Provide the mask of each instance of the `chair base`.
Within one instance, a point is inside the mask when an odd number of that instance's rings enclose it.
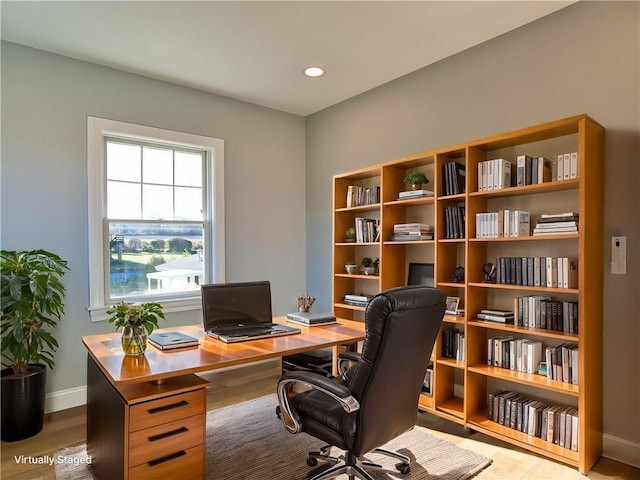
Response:
[[[308,466],[315,466],[319,459],[332,465],[327,469],[308,479],[309,480],[326,480],[334,478],[339,475],[346,474],[350,480],[357,478],[361,480],[374,480],[367,470],[375,469],[377,471],[392,473],[396,473],[385,468],[364,458],[360,459],[356,458],[353,454],[346,452],[346,456],[334,457],[329,455],[331,445],[326,445],[318,451],[310,452],[307,462]],[[371,452],[378,453],[386,455],[402,461],[396,465],[396,469],[403,474],[408,474],[410,471],[409,457],[394,451],[378,448]],[[344,459],[344,463],[339,461]]]

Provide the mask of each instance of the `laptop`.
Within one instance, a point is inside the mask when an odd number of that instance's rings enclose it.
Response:
[[[270,286],[270,281],[258,281],[256,282],[206,284],[201,286],[201,292],[204,329],[207,335],[227,343],[231,343],[263,338],[300,333],[300,329],[287,325],[283,325],[272,322],[272,312]]]

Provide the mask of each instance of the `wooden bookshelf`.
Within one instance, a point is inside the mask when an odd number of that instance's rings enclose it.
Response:
[[[432,395],[420,395],[419,408],[534,452],[570,464],[586,475],[602,452],[602,344],[604,128],[586,115],[578,115],[448,147],[423,152],[370,167],[334,176],[333,186],[334,200],[333,295],[334,313],[343,318],[363,320],[365,308],[343,304],[344,294],[355,292],[370,294],[406,284],[408,265],[412,262],[434,263],[435,284],[449,296],[458,296],[465,311],[464,317],[446,316],[432,356],[434,369]],[[487,394],[500,389],[509,389],[530,397],[578,409],[579,435],[577,452],[487,420]],[[569,342],[578,345],[578,386],[540,376],[487,365],[487,339],[498,335],[537,340],[547,347]],[[515,184],[516,156],[550,157],[567,152],[578,152],[578,178],[478,192],[478,164],[487,160],[501,157],[510,161]],[[501,256],[572,257],[578,260],[578,287],[568,289],[485,283],[481,266]],[[555,299],[578,302],[578,334],[480,321],[475,316],[484,308],[513,310],[513,299],[525,295],[545,295]],[[475,214],[502,209],[518,209],[531,211],[532,229],[540,214],[572,211],[579,213],[579,232],[570,234],[498,238],[476,238]],[[344,242],[344,232],[361,215],[380,221],[380,241],[357,244]],[[434,241],[388,241],[397,223],[426,223],[434,226]],[[434,191],[434,196],[399,200],[397,195],[406,188],[401,181],[407,172],[423,171],[431,182],[422,188]],[[380,203],[346,208],[346,196],[348,185],[380,186]],[[464,361],[442,356],[442,331],[453,328],[465,333]],[[444,165],[455,161],[465,166],[465,192],[445,196]],[[446,209],[450,206],[464,206],[465,222],[462,238],[446,238]],[[345,274],[344,263],[352,258],[358,265],[363,256],[380,259],[379,276]],[[465,268],[465,279],[461,282],[454,280],[453,271],[458,266]]]

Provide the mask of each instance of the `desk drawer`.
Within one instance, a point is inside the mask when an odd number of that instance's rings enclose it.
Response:
[[[130,433],[129,440],[129,466],[135,466],[174,453],[183,449],[187,449],[204,443],[204,436],[206,419],[205,414],[187,418]]]
[[[191,448],[180,450],[173,454],[134,467],[129,469],[129,480],[179,480],[200,478],[204,478],[204,445]]]
[[[205,414],[206,402],[206,397],[204,388],[195,391],[166,397],[134,405],[130,407],[130,420],[129,431],[132,432],[150,427],[196,415]]]

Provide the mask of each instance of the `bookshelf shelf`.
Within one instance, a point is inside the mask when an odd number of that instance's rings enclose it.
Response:
[[[530,385],[547,390],[563,394],[575,396],[579,396],[579,389],[577,385],[571,384],[549,379],[545,376],[514,371],[503,368],[485,365],[472,365],[467,367],[468,371],[486,376],[526,385]]]
[[[578,115],[481,139],[424,152],[334,176],[334,199],[333,292],[334,314],[349,319],[364,320],[364,308],[346,305],[341,301],[349,289],[363,289],[370,293],[407,284],[408,265],[413,262],[434,263],[434,284],[450,296],[459,297],[466,316],[446,316],[433,352],[434,364],[432,396],[420,395],[420,409],[576,467],[585,475],[602,453],[602,363],[603,211],[604,128],[586,115]],[[503,426],[487,419],[488,394],[497,391],[498,386],[535,399],[552,398],[559,405],[578,409],[578,448],[577,452]],[[578,345],[578,386],[538,376],[487,365],[487,340],[495,335],[542,342],[543,348],[568,343]],[[577,288],[554,288],[506,284],[484,283],[483,266],[503,257],[566,257],[577,261]],[[553,158],[574,152],[577,159],[575,178],[556,180],[545,177],[544,182],[478,192],[480,165],[494,158],[510,161],[515,184],[518,156]],[[515,298],[535,295],[578,304],[577,334],[483,321],[476,318],[481,309],[513,310]],[[499,238],[476,238],[475,215],[508,209],[530,211],[532,228],[541,215],[576,211],[580,220],[578,233]],[[366,216],[378,220],[382,242],[356,243],[343,242],[344,231],[365,211]],[[416,222],[433,225],[435,241],[389,242],[395,224]],[[402,180],[406,174],[415,170],[424,172],[431,182],[425,188],[433,191],[435,196],[398,200],[399,193],[405,189]],[[380,276],[374,277],[344,274],[344,261],[363,256],[380,257]],[[363,187],[380,186],[380,203],[347,208],[347,190],[352,185]],[[444,357],[442,339],[444,330],[456,328],[464,337],[464,362]],[[453,273],[459,265],[465,269],[463,282],[455,282]]]

